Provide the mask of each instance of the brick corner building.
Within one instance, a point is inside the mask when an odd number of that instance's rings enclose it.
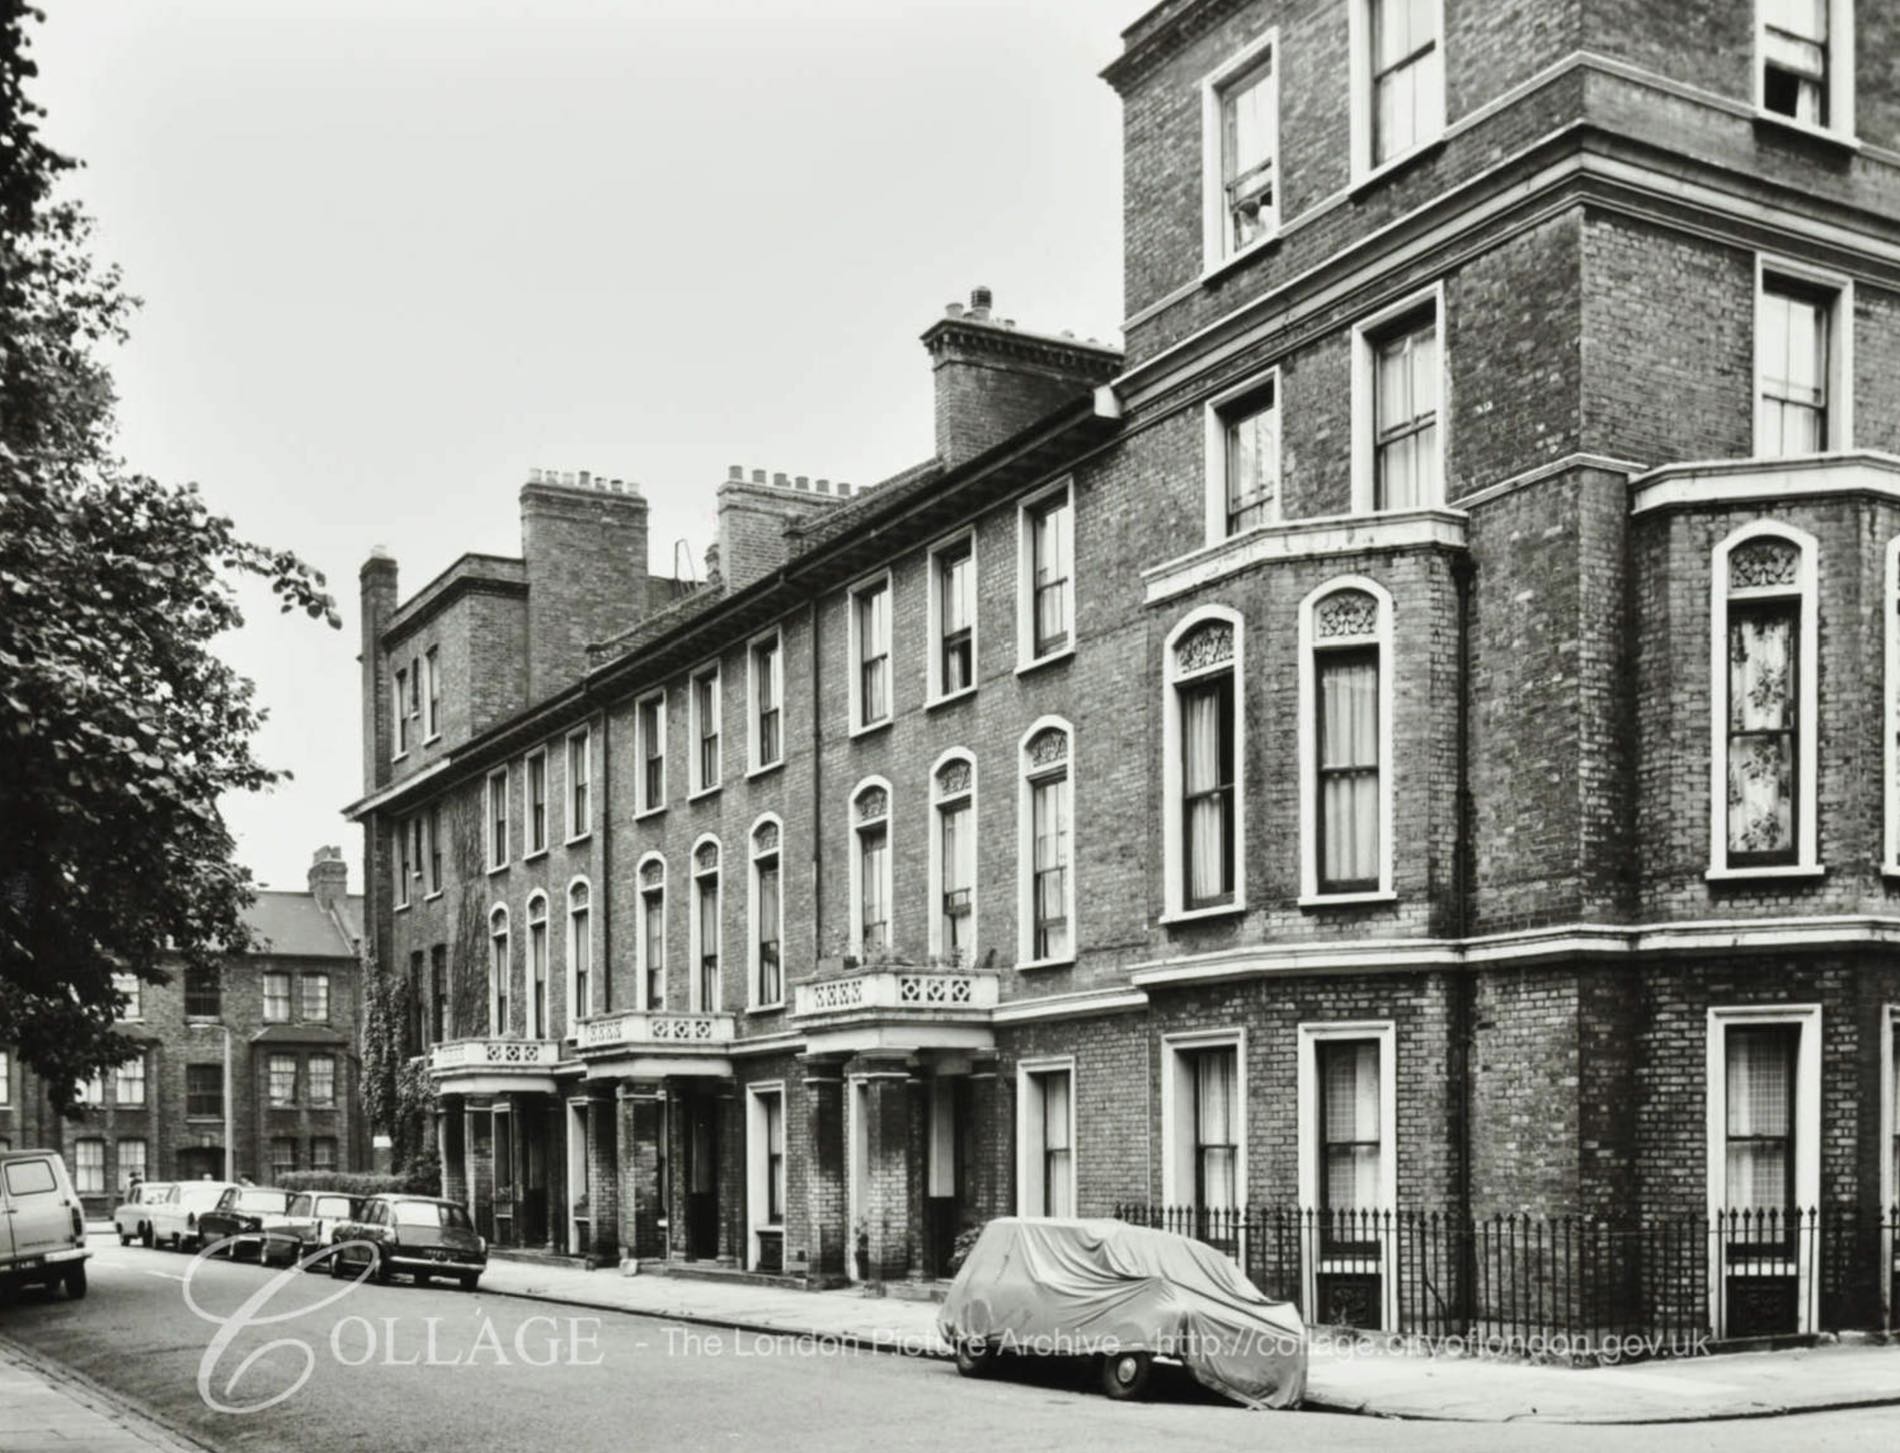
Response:
[[[1015,327],[981,288],[924,333],[937,399],[933,456],[866,491],[739,469],[719,488],[721,569],[704,584],[650,578],[639,494],[595,481],[528,484],[520,559],[466,558],[404,603],[391,560],[364,566],[369,929],[383,961],[409,967],[437,1089],[445,1181],[498,1240],[587,1256],[828,1281],[940,1277],[958,1232],[1000,1212],[1144,1216],[1217,1241],[1313,1318],[1431,1333],[1674,1330],[1731,1339],[1893,1323],[1900,986],[1900,411],[1888,361],[1900,356],[1900,82],[1857,58],[1853,0],[1827,0],[1798,23],[1776,7],[1458,0],[1166,0],[1131,26],[1106,76],[1125,106],[1126,352]]]

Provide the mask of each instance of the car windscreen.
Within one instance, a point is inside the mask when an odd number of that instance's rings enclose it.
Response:
[[[236,1201],[237,1208],[247,1212],[273,1214],[282,1214],[287,1208],[290,1193],[271,1190],[247,1190],[240,1193]]]
[[[395,1224],[430,1227],[445,1227],[455,1229],[471,1229],[467,1211],[460,1206],[418,1201],[402,1201],[394,1204],[393,1211]]]
[[[354,1216],[356,1208],[351,1199],[345,1196],[325,1196],[317,1198],[314,1209],[311,1214],[324,1218],[341,1218],[346,1219]]]

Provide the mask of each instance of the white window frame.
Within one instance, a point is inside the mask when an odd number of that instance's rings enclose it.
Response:
[[[1443,508],[1452,486],[1449,478],[1451,403],[1451,376],[1445,288],[1442,280],[1415,291],[1357,320],[1352,326],[1351,435],[1352,511],[1356,514],[1402,515],[1418,510]],[[1424,312],[1428,305],[1432,309],[1437,340],[1439,380],[1436,431],[1440,496],[1407,510],[1376,510],[1376,346],[1390,326],[1410,314]]]
[[[978,569],[976,530],[970,526],[937,542],[928,552],[926,617],[927,615],[926,708],[932,707],[963,699],[977,690],[980,643],[981,585]],[[970,627],[970,684],[953,691],[945,692],[943,666],[942,556],[967,544],[972,588]]]
[[[505,1014],[501,1010],[501,995],[498,990],[505,992],[508,980],[513,974],[513,940],[510,914],[505,904],[497,903],[491,906],[485,921],[487,954],[486,991],[488,1038],[503,1038],[510,1034]],[[499,939],[504,962],[497,964],[496,945]]]
[[[1727,1091],[1726,1029],[1733,1026],[1793,1025],[1800,1030],[1795,1071],[1794,1151],[1796,1211],[1802,1217],[1821,1206],[1820,1166],[1822,1125],[1821,1080],[1823,1014],[1820,1004],[1775,1004],[1709,1007],[1707,1014],[1705,1099],[1707,1108],[1707,1195],[1711,1224],[1726,1205]],[[1821,1237],[1804,1234],[1798,1223],[1794,1240],[1799,1332],[1812,1332],[1815,1301],[1812,1290],[1820,1273]],[[1719,1232],[1710,1236],[1710,1323],[1718,1340],[1726,1336],[1726,1242]]]
[[[1164,910],[1161,923],[1178,923],[1245,912],[1247,907],[1246,830],[1247,775],[1245,625],[1242,614],[1226,606],[1206,605],[1190,612],[1171,629],[1163,645],[1163,786]],[[1185,906],[1185,848],[1181,810],[1184,778],[1179,687],[1219,673],[1218,669],[1182,674],[1176,660],[1176,647],[1192,630],[1211,621],[1223,622],[1233,629],[1234,652],[1230,668],[1233,674],[1234,794],[1235,870],[1234,896],[1230,902],[1190,909]]]
[[[687,686],[689,729],[688,754],[689,802],[719,792],[723,783],[723,769],[726,741],[724,730],[723,661],[712,661],[689,674]],[[712,683],[710,708],[717,718],[718,731],[717,778],[710,782],[705,781],[702,763],[703,728],[699,685],[709,678]]]
[[[1053,484],[1027,496],[1018,504],[1017,521],[1018,566],[1017,645],[1017,675],[1073,656],[1076,645],[1077,566],[1075,552],[1075,494],[1072,476],[1065,476]],[[1067,504],[1062,543],[1069,565],[1066,603],[1069,626],[1067,643],[1042,655],[1035,654],[1035,561],[1033,517],[1059,497]]]
[[[529,751],[523,756],[522,801],[523,852],[522,859],[524,864],[546,854],[552,837],[553,803],[551,799],[552,782],[547,749],[543,746]],[[542,810],[541,840],[537,846],[533,838],[534,821],[533,794],[534,764],[539,760],[543,800]]]
[[[776,813],[766,811],[755,820],[747,835],[748,890],[747,907],[747,1005],[749,1010],[760,1011],[783,1008],[785,1004],[786,957],[784,934],[784,907],[786,883],[785,833],[782,821]],[[759,898],[759,861],[762,856],[771,856],[777,859],[779,878],[777,940],[779,947],[779,997],[770,1001],[759,996],[761,972]],[[757,845],[757,835],[767,824],[778,829],[778,846],[762,855]]]
[[[141,1022],[143,1018],[143,992],[144,982],[135,974],[127,972],[115,972],[112,976],[112,985],[115,990],[126,997],[127,1003],[123,1010],[115,1016],[118,1022]]]
[[[119,1137],[114,1146],[114,1161],[117,1183],[122,1193],[129,1190],[131,1175],[136,1172],[142,1182],[147,1179],[150,1165],[150,1146],[147,1138],[143,1136]],[[130,1146],[137,1146],[140,1150],[136,1157],[128,1156],[127,1151]],[[127,1163],[136,1158],[136,1165]]]
[[[895,718],[896,662],[896,619],[893,574],[887,569],[857,580],[845,593],[847,625],[847,675],[849,722],[849,737],[863,736],[889,727]],[[859,597],[881,588],[885,595],[888,638],[885,645],[886,714],[875,720],[865,720],[862,686],[862,646],[859,613]]]
[[[12,1105],[11,1080],[11,1057],[8,1051],[0,1048],[0,1106],[8,1106]]]
[[[1885,547],[1885,601],[1883,612],[1885,623],[1884,722],[1884,872],[1900,876],[1900,534]]]
[[[424,745],[434,742],[441,737],[440,708],[440,678],[439,645],[431,645],[424,652],[421,659],[423,664]]]
[[[1380,1170],[1376,1206],[1365,1208],[1383,1214],[1397,1211],[1397,1144],[1396,1022],[1391,1020],[1304,1022],[1298,1025],[1296,1055],[1297,1080],[1298,1204],[1303,1212],[1318,1213],[1321,1207],[1322,1147],[1320,1136],[1321,1089],[1318,1073],[1318,1047],[1321,1043],[1372,1040],[1378,1045],[1380,1141]],[[1363,1271],[1369,1262],[1377,1263],[1381,1278],[1382,1328],[1398,1327],[1398,1280],[1384,1264],[1385,1242],[1369,1253],[1361,1251],[1340,1257],[1336,1268],[1323,1253],[1320,1235],[1310,1238],[1302,1256],[1305,1306],[1318,1306],[1317,1275],[1335,1270]]]
[[[863,923],[864,893],[862,852],[857,807],[859,799],[868,791],[880,789],[885,793],[887,808],[884,820],[885,846],[881,875],[882,899],[887,916],[886,943],[882,950],[889,954],[896,946],[896,907],[893,896],[896,813],[896,796],[887,777],[873,775],[861,779],[851,790],[846,800],[845,821],[849,835],[848,868],[849,939],[852,956],[862,962],[864,958]]]
[[[580,1022],[592,1013],[592,1005],[598,973],[599,954],[595,951],[597,940],[594,899],[590,881],[585,875],[577,875],[568,882],[565,896],[566,918],[564,968],[567,1038],[576,1039],[580,1032]],[[579,940],[575,930],[576,909],[574,899],[577,888],[586,894],[587,935],[589,974],[588,1003],[579,1003],[576,948]]]
[[[1044,1097],[1035,1077],[1056,1073],[1066,1073],[1069,1084],[1069,1203],[1079,1213],[1079,1147],[1077,1143],[1077,1066],[1074,1054],[1020,1060],[1017,1065],[1017,1090],[1016,1143],[1018,1148],[1016,1214],[1020,1216],[1048,1216],[1042,1192],[1042,1158],[1045,1148],[1042,1136]]]
[[[667,738],[668,694],[664,689],[647,694],[637,699],[635,705],[635,776],[636,820],[664,811],[667,804]],[[649,757],[645,708],[650,704],[658,706],[654,716],[654,730],[659,737],[660,789],[657,801],[648,799],[646,779],[646,764]]]
[[[427,887],[425,901],[439,897],[443,891],[442,861],[443,857],[441,802],[437,801],[428,807],[425,814],[425,840],[428,854],[425,881]]]
[[[267,1055],[265,1083],[267,1106],[275,1108],[290,1107],[298,1104],[301,1075],[301,1066],[298,1054],[287,1052],[278,1052]],[[289,1081],[287,1094],[282,1098],[278,1097],[278,1071],[281,1065],[289,1065]]]
[[[747,777],[758,776],[782,767],[786,759],[788,714],[785,701],[784,640],[782,628],[776,626],[751,638],[746,647],[747,697]],[[769,761],[762,758],[761,703],[758,651],[769,643],[773,647],[772,664],[773,683],[779,721],[778,755]]]
[[[551,948],[548,919],[549,913],[548,894],[537,889],[528,896],[524,918],[524,953],[521,958],[521,999],[524,1013],[525,1037],[534,1040],[550,1038],[550,1026],[542,1021],[546,1016],[545,1012],[537,1012],[533,994],[535,978],[535,933],[537,904],[540,912],[542,967],[545,980],[551,993],[553,982],[551,966],[547,961]]]
[[[1827,107],[1831,119],[1822,126],[1769,110],[1766,106],[1766,21],[1761,4],[1757,0],[1753,33],[1753,104],[1758,118],[1854,146],[1857,127],[1856,36],[1854,0],[1828,0]]]
[[[636,905],[636,933],[635,954],[636,976],[636,1001],[640,1010],[652,1012],[657,1008],[650,1000],[648,989],[652,966],[648,961],[647,946],[648,908],[647,897],[650,887],[646,880],[646,871],[649,864],[658,864],[660,871],[660,970],[663,981],[667,970],[667,914],[669,889],[666,859],[656,851],[644,854],[636,867],[635,879]]]
[[[1248,1161],[1249,1122],[1247,1096],[1248,1065],[1246,1028],[1227,1027],[1164,1035],[1162,1039],[1162,1201],[1167,1207],[1192,1205],[1194,1141],[1183,1137],[1180,1099],[1184,1077],[1191,1087],[1191,1073],[1186,1067],[1185,1055],[1191,1051],[1232,1046],[1236,1057],[1235,1090],[1239,1135],[1236,1147],[1236,1187],[1238,1204],[1244,1206],[1249,1202]],[[1185,1164],[1185,1189],[1182,1184]]]
[[[719,968],[717,987],[723,993],[728,958],[724,952],[723,933],[726,912],[725,881],[727,874],[727,855],[718,837],[713,834],[702,834],[695,840],[687,862],[689,924],[688,1003],[690,1011],[696,1013],[720,1013],[719,1003],[703,1004],[701,989],[703,949],[700,924],[702,883],[709,876],[715,883],[719,898],[715,922],[716,943],[712,946]],[[718,852],[718,865],[710,875],[701,872],[697,863],[701,848],[710,842]]]
[[[590,724],[569,732],[565,739],[563,791],[565,842],[572,843],[588,837],[592,831],[594,796],[593,728]],[[576,764],[578,760],[585,769],[586,809],[584,814],[575,814]]]
[[[1446,129],[1446,92],[1449,80],[1448,51],[1443,0],[1432,0],[1439,77],[1436,118],[1429,117],[1421,135],[1411,148],[1375,163],[1373,159],[1374,142],[1372,28],[1372,0],[1349,0],[1350,184],[1356,189],[1399,167],[1443,140]]]
[[[406,757],[410,749],[410,718],[408,714],[408,704],[410,667],[394,666],[391,685],[394,704],[394,748],[391,761],[400,761]]]
[[[1828,316],[1827,403],[1827,435],[1822,452],[1852,450],[1854,434],[1854,282],[1852,277],[1793,259],[1758,253],[1755,257],[1755,326],[1750,348],[1753,373],[1752,448],[1757,457],[1766,457],[1766,417],[1762,347],[1762,317],[1770,278],[1779,278],[1810,289],[1833,294]]]
[[[485,780],[484,808],[484,838],[486,849],[487,870],[491,873],[504,869],[509,865],[509,830],[511,826],[507,809],[509,772],[507,766],[489,771]],[[498,796],[503,807],[502,840],[497,843],[495,830],[496,816],[495,807]]]
[[[973,837],[980,833],[978,768],[974,755],[964,748],[952,748],[942,752],[931,765],[928,776],[930,804],[927,883],[929,916],[928,951],[932,958],[941,960],[947,951],[944,944],[942,902],[944,875],[941,812],[945,800],[939,788],[938,774],[952,762],[962,762],[968,767],[970,778],[967,805]],[[972,954],[980,943],[980,884],[974,880],[971,885],[969,932]],[[980,851],[976,876],[980,878]]]
[[[307,1056],[304,1064],[305,1098],[308,1105],[314,1108],[331,1108],[337,1105],[337,1055],[329,1053],[313,1052]],[[318,1077],[315,1071],[318,1066],[328,1066],[328,1094],[320,1098],[317,1091]]]
[[[1018,739],[1016,758],[1018,799],[1017,914],[1018,924],[1017,969],[1032,970],[1070,964],[1079,956],[1080,934],[1076,895],[1077,861],[1081,841],[1078,780],[1078,748],[1076,730],[1067,718],[1051,715],[1038,718]],[[1060,729],[1068,738],[1068,755],[1065,768],[1069,784],[1069,860],[1064,878],[1066,911],[1069,927],[1069,952],[1063,955],[1044,958],[1034,957],[1035,923],[1033,785],[1038,774],[1028,759],[1029,744],[1045,730]]]
[[[106,1140],[97,1136],[81,1136],[73,1141],[73,1184],[75,1193],[83,1195],[100,1195],[108,1193],[111,1182],[106,1173]],[[97,1171],[97,1184],[93,1185],[93,1174]]]
[[[790,1132],[785,1081],[771,1080],[746,1085],[746,1268],[757,1271],[761,1256],[761,1231],[774,1231],[783,1234],[790,1220],[788,1199]],[[786,1146],[779,1167],[778,1201],[785,1210],[785,1220],[772,1224],[768,1219],[770,1199],[766,1181],[769,1162],[766,1099],[778,1099],[781,1131]]]
[[[1275,26],[1256,38],[1202,79],[1203,227],[1204,273],[1210,273],[1250,255],[1279,237],[1284,170],[1280,150],[1280,76],[1283,69],[1278,30]],[[1273,139],[1271,149],[1273,207],[1260,235],[1242,247],[1230,247],[1231,217],[1226,202],[1226,179],[1224,169],[1224,100],[1231,83],[1252,69],[1271,52],[1270,88]]]
[[[141,1048],[114,1067],[114,1102],[119,1105],[141,1107],[147,1103],[148,1064],[146,1051]],[[135,1081],[125,1071],[134,1067],[138,1070],[135,1080],[137,1091],[136,1099],[125,1094],[127,1084]]]
[[[1282,522],[1285,518],[1283,496],[1285,477],[1283,449],[1276,460],[1276,490],[1269,517],[1259,525],[1228,534],[1229,455],[1228,444],[1229,414],[1238,402],[1271,393],[1276,421],[1276,438],[1283,437],[1284,415],[1280,369],[1271,366],[1209,398],[1204,407],[1205,454],[1204,458],[1206,543],[1212,547]]]
[[[1337,906],[1395,900],[1394,797],[1396,770],[1393,753],[1395,708],[1393,634],[1394,606],[1392,595],[1377,582],[1365,576],[1350,575],[1331,578],[1307,595],[1298,609],[1298,719],[1296,727],[1300,775],[1299,812],[1302,906]],[[1373,597],[1379,608],[1378,628],[1372,636],[1350,638],[1343,646],[1377,648],[1379,669],[1378,712],[1380,863],[1377,889],[1348,892],[1322,892],[1320,886],[1317,700],[1319,647],[1314,634],[1314,615],[1318,604],[1339,591],[1361,591]]]
[[[1711,556],[1709,797],[1710,851],[1706,880],[1819,876],[1823,871],[1818,858],[1818,677],[1819,673],[1818,600],[1819,547],[1813,535],[1778,520],[1759,519],[1737,529],[1717,544]],[[1796,780],[1797,856],[1794,864],[1730,867],[1727,860],[1727,755],[1729,556],[1739,545],[1758,538],[1778,538],[1800,550],[1802,580],[1795,591],[1764,592],[1764,598],[1797,598],[1800,610]]]

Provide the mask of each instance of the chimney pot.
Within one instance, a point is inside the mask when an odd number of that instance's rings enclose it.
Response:
[[[744,476],[744,471],[743,466],[735,464],[728,467],[728,479],[734,481],[742,481]]]
[[[948,304],[945,309],[946,316],[952,319],[960,318],[964,311],[964,305],[960,302],[953,301]]]
[[[786,474],[782,472],[775,472],[773,476],[773,484],[777,487],[787,487],[788,483]]]
[[[836,487],[837,494],[841,497],[849,497],[852,492],[852,487],[849,483],[840,481]]]
[[[986,286],[978,286],[972,289],[971,298],[971,309],[986,314],[993,304],[993,297],[992,290]]]
[[[752,482],[756,484],[764,484],[766,481],[766,471],[762,469],[756,468],[752,472]]]

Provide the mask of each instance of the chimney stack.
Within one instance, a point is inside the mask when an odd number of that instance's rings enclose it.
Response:
[[[934,371],[937,457],[945,469],[955,468],[1106,384],[1122,370],[1121,350],[1067,336],[1055,337],[1019,330],[1013,319],[995,317],[992,289],[982,286],[972,289],[968,306],[949,303],[942,318],[922,335]]]
[[[804,526],[812,517],[834,508],[851,495],[851,485],[781,471],[749,470],[733,464],[718,489],[718,562],[726,589],[738,591],[782,566],[802,539]]]
[[[528,585],[528,700],[537,700],[577,679],[587,669],[587,646],[634,628],[644,616],[647,604],[648,550],[647,503],[637,485],[593,471],[533,469],[520,492],[522,550]]]
[[[315,851],[308,873],[308,890],[319,906],[327,912],[341,912],[347,895],[348,868],[340,846],[324,846]]]
[[[381,646],[383,633],[398,606],[399,575],[397,562],[382,545],[376,545],[359,571],[361,698],[363,725],[363,786],[366,794],[388,783],[394,728],[389,684]]]

